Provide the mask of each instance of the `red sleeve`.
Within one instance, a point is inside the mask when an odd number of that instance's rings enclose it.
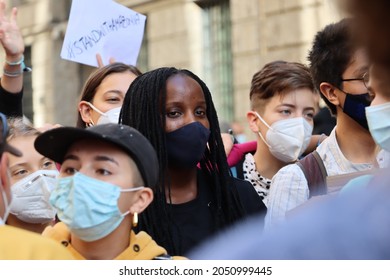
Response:
[[[247,142],[238,144],[234,144],[230,153],[229,154],[227,159],[229,167],[231,167],[236,165],[241,161],[245,154],[250,153],[248,152],[254,153],[256,150],[257,146],[257,142],[255,141],[249,141],[251,142]]]

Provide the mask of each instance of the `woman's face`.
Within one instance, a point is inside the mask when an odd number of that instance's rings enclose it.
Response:
[[[36,151],[34,147],[34,142],[37,136],[33,135],[31,136],[21,136],[11,139],[8,143],[22,151],[23,151],[23,155],[21,157],[17,157],[11,154],[8,154],[9,160],[9,167],[11,175],[11,185],[15,184],[15,183],[33,173],[39,170],[56,170],[55,164],[53,161],[43,156]]]
[[[112,109],[117,108],[122,106],[125,95],[130,85],[134,80],[137,76],[129,71],[121,73],[114,73],[107,76],[101,83],[96,90],[95,96],[93,98],[90,103],[99,110],[104,113]],[[82,118],[85,123],[91,123],[96,124],[101,115],[97,112],[85,101],[81,101],[79,105],[80,114]]]
[[[165,132],[171,132],[193,122],[200,122],[205,128],[210,128],[209,121],[206,114],[207,107],[205,98],[201,87],[194,79],[182,74],[176,74],[168,79],[167,84],[166,109],[166,125]]]

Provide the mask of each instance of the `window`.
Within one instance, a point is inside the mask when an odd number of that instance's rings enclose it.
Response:
[[[32,79],[32,72],[24,72],[23,77],[23,112],[26,117],[27,117],[32,123],[34,119],[33,102]],[[24,57],[25,65],[31,67],[31,46],[26,46],[25,49],[24,53]]]
[[[231,122],[234,116],[233,97],[233,78],[231,40],[231,31],[230,8],[229,0],[207,1],[203,0],[196,2],[203,10],[204,58],[204,78],[213,96],[213,98],[220,120]]]

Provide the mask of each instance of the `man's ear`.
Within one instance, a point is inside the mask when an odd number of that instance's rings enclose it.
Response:
[[[340,102],[338,96],[336,92],[337,89],[331,84],[326,82],[322,82],[320,85],[320,90],[321,92],[329,102],[336,106],[340,106]]]
[[[91,108],[86,101],[80,101],[78,107],[82,120],[87,124],[91,122],[92,118],[91,111],[92,113],[92,109]]]
[[[257,134],[259,131],[258,125],[257,123],[258,117],[254,111],[250,111],[248,112],[247,113],[247,120],[249,124],[251,131]]]
[[[138,214],[142,213],[147,206],[153,201],[154,194],[152,189],[148,187],[146,187],[140,190],[135,193],[136,197],[133,204],[131,206],[129,210],[130,210],[130,213],[138,213]]]

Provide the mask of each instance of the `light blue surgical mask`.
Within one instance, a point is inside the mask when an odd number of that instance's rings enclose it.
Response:
[[[82,240],[89,242],[100,239],[108,235],[118,227],[124,218],[130,212],[121,213],[118,207],[118,202],[121,192],[130,192],[137,191],[144,188],[143,186],[126,189],[122,189],[118,186],[86,176],[81,173],[76,173],[74,176],[59,178],[57,184],[50,197],[50,203],[56,208],[58,217],[70,230],[74,234]]]
[[[366,115],[368,123],[369,130],[375,142],[383,149],[390,152],[390,102],[382,104],[366,107]]]

